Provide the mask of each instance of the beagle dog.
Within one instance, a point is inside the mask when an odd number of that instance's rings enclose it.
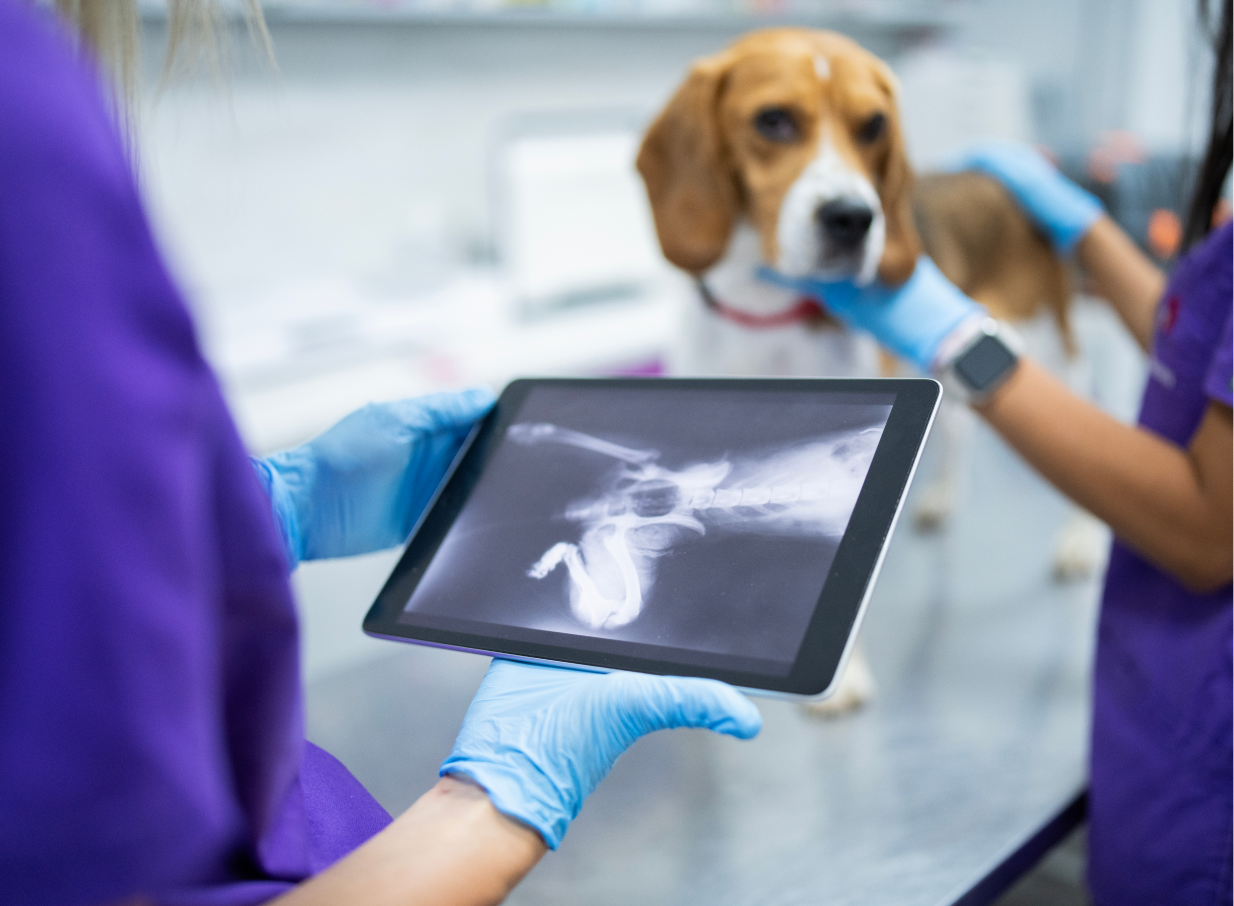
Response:
[[[839,326],[819,301],[758,279],[759,268],[768,266],[787,276],[901,284],[911,276],[920,253],[929,254],[947,277],[999,318],[1015,321],[1050,312],[1067,351],[1075,347],[1068,315],[1071,276],[1045,240],[997,181],[977,173],[939,174],[916,179],[907,158],[897,110],[895,76],[885,63],[843,35],[800,27],[754,31],[715,55],[700,59],[647,131],[636,161],[648,194],[659,241],[666,259],[695,278],[701,303],[689,309],[681,344],[672,352],[671,370],[683,374],[875,376],[884,370],[872,339]],[[916,522],[926,528],[939,526],[951,508],[956,443],[944,415],[941,475],[921,496]],[[873,681],[859,647],[838,693],[820,709],[833,714],[859,705],[873,694]]]
[[[910,205],[912,179],[897,120],[894,77],[883,62],[839,34],[802,29],[775,29],[751,33],[717,55],[700,60],[645,135],[636,163],[647,188],[659,241],[667,260],[695,277],[705,304],[691,323],[674,369],[693,373],[869,375],[878,372],[875,344],[837,327],[817,301],[757,279],[758,266],[768,265],[788,276],[816,276],[901,283],[910,276],[921,248]]]

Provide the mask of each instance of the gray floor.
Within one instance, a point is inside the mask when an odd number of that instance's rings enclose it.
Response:
[[[1084,883],[1084,874],[1086,862],[1085,838],[1086,828],[1079,828],[1053,850],[1030,872],[995,902],[997,906],[1086,906],[1090,903]]]

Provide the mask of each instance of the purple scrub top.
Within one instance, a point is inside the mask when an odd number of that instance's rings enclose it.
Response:
[[[1194,906],[1231,903],[1232,798],[1232,586],[1197,595],[1117,541],[1112,550],[1100,618],[1095,673],[1090,796],[1089,879],[1096,906]],[[1159,308],[1150,371],[1139,424],[1183,448],[1188,447],[1210,401],[1232,406],[1231,313],[1234,236],[1228,223],[1212,233],[1177,264]]]
[[[89,69],[76,58],[51,17],[23,0],[0,0],[0,899],[7,906],[119,902],[135,896],[161,904],[250,904],[267,900],[346,853],[390,820],[341,764],[303,741],[296,615],[273,517],[198,344],[189,315],[156,250],[122,147]]]

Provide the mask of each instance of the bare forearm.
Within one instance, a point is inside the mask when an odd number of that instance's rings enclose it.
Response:
[[[1165,275],[1139,249],[1118,225],[1107,216],[1103,216],[1089,229],[1076,248],[1077,259],[1092,278],[1099,294],[1110,302],[1143,349],[1147,350],[1151,342],[1156,309],[1165,286]]]
[[[980,414],[1034,467],[1064,493],[1106,522],[1124,542],[1195,590],[1218,587],[1231,580],[1231,476],[1229,410],[1202,424],[1191,450],[1184,450],[1146,430],[1125,426],[1077,396],[1031,361],[1025,360]]]
[[[345,903],[362,903],[366,906],[403,906],[409,904],[468,906],[500,903],[547,850],[537,832],[498,813],[482,789],[464,778],[450,776],[442,779],[389,827],[323,873],[312,878],[276,901],[279,906],[310,906]]]

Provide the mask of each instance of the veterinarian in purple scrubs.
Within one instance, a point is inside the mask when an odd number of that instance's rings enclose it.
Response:
[[[761,717],[750,702],[723,683],[619,674],[597,675],[495,661],[470,708],[438,784],[394,822],[338,761],[303,740],[295,610],[287,579],[289,562],[375,550],[401,542],[474,421],[492,404],[486,391],[444,394],[363,409],[307,445],[254,464],[247,460],[182,301],[155,248],[122,145],[92,69],[72,51],[65,24],[26,0],[0,0],[0,538],[0,904],[160,903],[235,906],[285,897],[287,903],[482,903],[499,901],[564,831],[620,753],[647,731],[697,725],[744,738],[757,733]],[[133,26],[118,1],[93,3],[89,21],[114,38]]]
[[[1232,793],[1232,492],[1232,264],[1234,253],[1231,225],[1212,223],[1231,164],[1231,9],[1225,2],[1214,42],[1217,58],[1210,144],[1195,187],[1182,255],[1168,280],[1105,214],[1097,200],[1064,178],[1036,152],[1023,146],[989,145],[972,150],[963,165],[996,176],[1061,250],[1073,253],[1152,359],[1138,427],[1126,427],[1077,397],[1033,362],[994,351],[969,374],[976,381],[999,379],[988,394],[973,400],[978,412],[1051,482],[1112,527],[1115,537],[1102,603],[1095,665],[1090,787],[1089,884],[1097,906],[1193,906],[1231,903]],[[964,296],[925,258],[903,288],[806,283],[837,314],[946,380],[986,329],[998,332],[979,305]]]

